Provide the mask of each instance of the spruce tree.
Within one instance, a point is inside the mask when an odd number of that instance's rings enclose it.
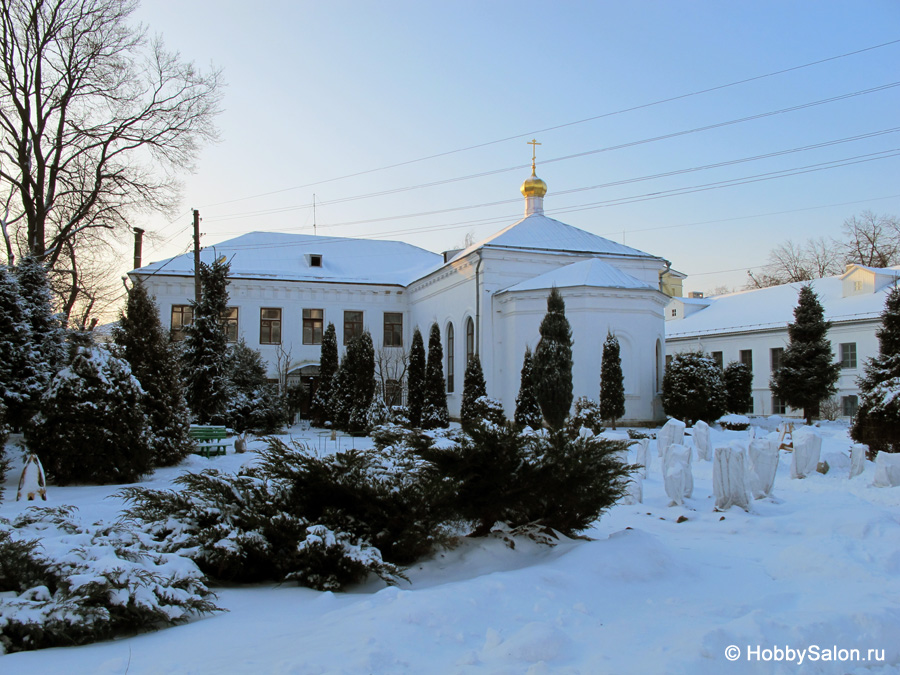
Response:
[[[662,387],[662,402],[665,413],[690,425],[699,420],[709,423],[714,422],[726,412],[725,386],[722,370],[710,356],[700,352],[677,353],[666,367]]]
[[[141,281],[137,281],[129,288],[126,307],[113,331],[113,338],[121,356],[129,363],[131,370],[146,394],[142,401],[148,419],[154,466],[167,466],[177,464],[192,451],[193,444],[189,436],[189,415],[180,376],[178,360],[160,320],[157,306]]]
[[[0,400],[0,486],[5,483],[6,475],[9,468],[9,461],[5,451],[5,446],[9,433],[9,428],[6,423],[6,408],[2,400]],[[2,503],[3,489],[0,488],[0,503]]]
[[[269,383],[266,373],[266,366],[259,351],[249,347],[243,339],[229,347],[226,356],[225,369],[228,380],[228,400],[224,414],[224,422],[239,433],[250,431],[265,434],[276,433],[285,422],[285,404],[278,392],[277,385]]]
[[[612,429],[616,430],[616,420],[622,417],[625,413],[625,395],[620,353],[620,346],[618,340],[614,334],[609,331],[603,347],[601,366],[600,391],[599,405],[601,417],[611,421]]]
[[[30,255],[20,259],[15,269],[15,274],[19,284],[23,305],[32,333],[32,337],[38,356],[43,382],[45,386],[59,369],[66,358],[65,331],[61,315],[54,313],[52,295],[46,269],[40,261]]]
[[[819,403],[833,395],[837,389],[836,384],[840,374],[840,364],[833,361],[831,346],[826,336],[831,324],[824,319],[824,311],[810,284],[801,287],[797,306],[794,311],[795,322],[788,325],[789,343],[783,354],[781,365],[773,374],[770,384],[773,393],[787,405],[796,409],[803,409],[807,424],[812,424],[813,415],[817,414]]]
[[[26,443],[30,451],[37,453],[45,469],[58,484],[84,482],[101,484],[135,482],[152,470],[154,453],[151,445],[146,416],[143,411],[143,392],[127,362],[110,354],[107,350],[92,346],[88,336],[79,336],[71,347],[72,353],[70,364],[56,375],[42,398],[39,413],[25,432]]]
[[[193,323],[186,327],[182,361],[188,405],[197,423],[204,424],[221,420],[227,403],[228,387],[225,365],[227,342],[225,331],[221,318],[227,309],[228,297],[227,288],[230,263],[216,259],[212,264],[200,263],[201,297],[199,302],[192,302],[193,312]]]
[[[480,410],[476,404],[476,400],[487,395],[484,377],[478,353],[470,355],[465,372],[460,414],[460,421],[463,429],[467,429],[479,421],[478,417]]]
[[[449,427],[449,414],[446,399],[446,387],[443,372],[443,356],[440,330],[436,322],[431,325],[425,377],[424,395],[424,403],[422,411],[422,427],[426,429],[445,428]]]
[[[540,340],[534,353],[533,362],[533,374],[537,398],[544,418],[551,429],[561,429],[569,413],[573,398],[572,366],[573,368],[571,328],[565,314],[565,302],[555,286],[548,297],[547,304],[548,310],[540,326]]]
[[[326,422],[333,422],[333,414],[330,408],[330,404],[335,375],[338,369],[339,361],[336,331],[333,323],[329,322],[322,339],[319,369],[318,385],[312,400],[310,415],[315,426],[324,426]]]
[[[414,331],[409,356],[409,363],[407,373],[407,396],[409,415],[409,420],[411,427],[416,428],[422,426],[422,411],[424,403],[425,391],[426,354],[424,349],[423,338],[417,326]]]
[[[0,399],[7,408],[7,422],[13,429],[22,428],[34,414],[40,397],[46,385],[45,373],[40,363],[40,355],[36,347],[29,317],[18,280],[4,265],[0,265]]]
[[[516,399],[515,423],[518,428],[530,427],[538,430],[542,424],[542,415],[535,389],[533,374],[533,359],[530,347],[526,347],[521,374],[519,392]]]
[[[900,287],[894,287],[888,292],[882,319],[882,326],[876,334],[879,341],[879,354],[866,363],[863,376],[858,382],[860,390],[860,405],[851,427],[851,437],[858,442],[868,444],[871,460],[880,451],[893,453],[900,452],[900,397],[895,396],[900,387]]]
[[[752,407],[752,372],[749,366],[741,362],[733,361],[726,366],[723,373],[726,392],[726,412],[741,414],[745,413]]]

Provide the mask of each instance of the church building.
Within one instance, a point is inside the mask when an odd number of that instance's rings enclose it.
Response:
[[[476,352],[481,358],[488,395],[500,400],[508,417],[513,415],[526,345],[534,350],[551,288],[560,289],[573,335],[574,395],[598,399],[602,348],[608,330],[620,341],[626,400],[624,423],[648,423],[664,418],[658,394],[664,369],[666,293],[672,284],[680,285],[679,276],[664,259],[600,237],[546,216],[542,207],[548,185],[535,175],[534,163],[531,176],[520,187],[525,200],[523,218],[466,249],[436,254],[402,242],[278,233],[254,232],[205,248],[200,255],[206,263],[224,256],[231,262],[229,311],[224,320],[230,342],[240,338],[263,354],[273,380],[281,372],[315,386],[323,332],[328,323],[335,324],[340,354],[351,338],[368,329],[375,345],[377,375],[388,403],[402,401],[405,363],[414,328],[418,326],[427,345],[430,324],[437,322],[441,331],[448,405],[451,417],[459,418],[466,359]],[[190,302],[194,295],[193,256],[187,254],[134,269],[129,276],[144,281],[176,338],[192,317]]]

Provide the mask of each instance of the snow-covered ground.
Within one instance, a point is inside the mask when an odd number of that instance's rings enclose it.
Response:
[[[723,513],[713,511],[712,463],[693,459],[694,494],[682,507],[669,507],[654,446],[651,476],[644,481],[644,504],[616,506],[586,533],[591,539],[564,542],[553,548],[518,539],[512,549],[500,538],[465,541],[408,571],[411,583],[389,589],[379,582],[338,594],[274,584],[217,589],[219,605],[229,610],[179,627],[98,644],[0,656],[0,673],[611,673],[900,673],[900,488],[871,488],[875,465],[868,461],[863,474],[849,480],[849,441],[845,424],[824,424],[822,455],[832,469],[803,480],[790,480],[790,456],[782,454],[772,499],[754,501],[750,513],[733,508]],[[90,520],[115,518],[122,503],[108,498],[118,487],[49,487],[49,505],[74,504]],[[143,485],[166,488],[177,473],[212,466],[235,469],[254,454],[191,458],[180,467],[159,471]],[[0,516],[11,517],[30,505],[15,501],[15,469],[8,478]],[[712,429],[713,446],[746,437],[746,433]],[[312,431],[305,434],[314,447],[329,451],[334,444]]]

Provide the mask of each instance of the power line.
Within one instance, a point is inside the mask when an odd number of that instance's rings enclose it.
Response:
[[[206,208],[264,197],[286,192],[320,185],[405,166],[532,136],[609,117],[652,107],[737,86],[807,68],[890,46],[900,43],[898,39],[837,55],[759,75],[634,106],[519,134],[400,162],[305,184],[200,206]]]
[[[899,81],[871,88],[843,94],[797,105],[685,130],[675,132],[621,144],[543,160],[542,164],[547,164],[570,160],[600,153],[624,149],[734,125],[797,111],[886,90],[900,86]],[[447,179],[325,201],[318,201],[319,205],[331,205],[425,188],[526,169],[529,164],[521,164],[516,166],[493,170]],[[207,222],[212,222],[276,214],[310,208],[311,204],[297,205],[236,214],[229,214],[207,218]],[[889,133],[894,130],[884,130],[873,134]],[[856,140],[865,136],[859,136],[849,140]],[[846,142],[841,140],[827,143]],[[567,194],[568,191],[556,194]],[[579,188],[585,190],[595,188]]]

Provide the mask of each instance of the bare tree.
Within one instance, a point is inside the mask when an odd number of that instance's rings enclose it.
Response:
[[[409,360],[407,350],[382,346],[375,354],[375,374],[383,399],[391,405],[388,383],[396,383],[397,388],[402,387],[405,378]]]
[[[181,198],[176,173],[191,169],[201,144],[216,138],[213,120],[219,110],[221,83],[220,71],[202,72],[165,49],[159,39],[147,40],[145,28],[127,25],[137,3],[133,0],[0,0],[0,202],[8,209],[7,226],[15,231],[15,248],[42,258],[51,271],[62,265],[69,267],[70,294],[78,295],[75,281],[82,251],[104,239],[104,234],[127,229],[129,218],[142,210],[170,213]],[[7,249],[8,259],[14,255],[12,244]]]
[[[854,263],[874,267],[887,267],[900,264],[900,219],[895,216],[877,214],[868,209],[844,221],[843,228],[843,238],[839,245],[839,249],[845,263]]]

